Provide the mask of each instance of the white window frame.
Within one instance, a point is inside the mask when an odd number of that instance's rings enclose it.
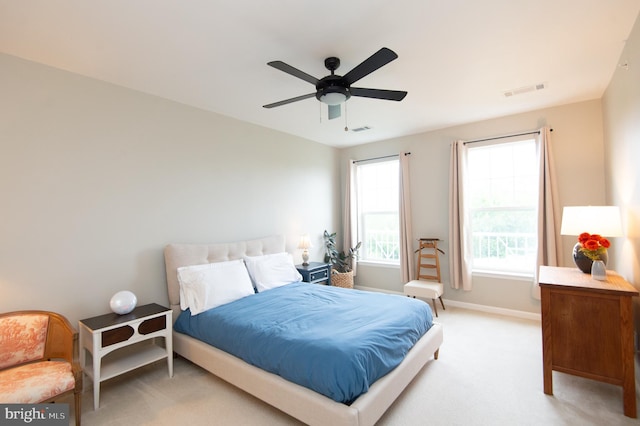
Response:
[[[399,240],[400,236],[399,221],[399,184],[400,164],[399,159],[397,157],[372,160],[356,162],[356,180],[355,184],[356,198],[356,217],[358,241],[362,242],[358,263],[390,267],[399,267],[400,261],[400,252]],[[363,192],[364,176],[363,169],[378,166],[384,164],[388,165],[394,163],[396,166],[396,173],[393,182],[385,189],[395,191],[392,210],[372,210],[365,207],[366,204],[371,204],[365,197]],[[368,249],[371,242],[370,238],[365,230],[367,221],[365,216],[375,214],[394,214],[395,212],[397,225],[395,229],[396,234],[386,242],[380,243],[389,249],[393,249],[394,242],[395,240],[395,252],[397,252],[397,258],[393,259],[372,258],[368,256]]]
[[[466,169],[467,182],[465,192],[465,213],[467,217],[467,226],[469,227],[468,240],[465,244],[471,244],[467,253],[471,253],[471,271],[474,276],[509,276],[515,278],[530,278],[535,274],[537,246],[537,227],[538,178],[537,174],[536,143],[535,139],[530,136],[519,136],[497,141],[491,141],[481,142],[467,147],[468,151]],[[472,185],[472,181],[478,182],[477,176],[472,174],[471,167],[468,163],[470,155],[474,149],[487,148],[517,144],[523,142],[530,142],[532,150],[529,166],[533,174],[529,174],[530,204],[525,205],[487,206],[475,209],[472,205],[472,198],[475,194]],[[523,234],[503,232],[502,238],[497,232],[492,235],[487,234],[487,238],[496,238],[496,244],[502,244],[506,239],[509,246],[508,240],[522,242],[522,252],[528,253],[530,266],[524,267],[516,267],[515,261],[496,260],[495,265],[490,265],[488,261],[479,265],[474,256],[474,247],[479,246],[473,238],[478,235],[473,231],[473,213],[479,211],[497,211],[501,212],[516,211],[530,210],[530,218],[533,229],[528,233]],[[515,185],[515,179],[511,173],[511,185]],[[518,259],[514,254],[514,259]]]

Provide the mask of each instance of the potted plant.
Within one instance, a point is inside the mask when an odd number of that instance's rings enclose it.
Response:
[[[354,259],[357,259],[358,253],[361,246],[361,242],[358,242],[356,246],[349,249],[348,253],[338,250],[336,242],[336,232],[329,234],[325,229],[324,233],[325,255],[325,262],[332,264],[332,276],[331,281],[332,285],[342,287],[353,288],[353,273],[352,268]]]

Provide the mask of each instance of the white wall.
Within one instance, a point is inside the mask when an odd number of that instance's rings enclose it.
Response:
[[[535,130],[545,125],[552,127],[552,151],[556,164],[561,205],[602,205],[605,201],[604,156],[601,100],[594,100],[453,127],[441,130],[344,149],[341,154],[343,166],[347,164],[348,158],[359,159],[411,151],[410,163],[413,228],[416,249],[418,237],[440,237],[444,251],[448,253],[448,194],[449,150],[451,141],[458,139],[468,140]],[[473,290],[469,292],[453,290],[445,284],[445,298],[464,302],[539,313],[539,301],[530,296],[531,281],[478,277],[473,277]],[[394,291],[403,292],[399,270],[372,266],[360,266],[355,284]],[[563,265],[572,266],[571,249],[574,242],[572,237],[563,237]],[[447,256],[445,254],[442,264],[443,279],[446,284],[449,277]],[[536,96],[532,93],[521,96]]]
[[[140,303],[168,303],[162,249],[169,242],[223,242],[280,234],[287,236],[287,249],[300,261],[297,240],[302,233],[310,233],[315,242],[311,260],[322,259],[321,231],[335,228],[339,222],[337,149],[105,83],[0,54],[0,198],[0,311],[27,309],[50,309],[64,314],[72,321],[110,311],[108,301],[115,292],[126,288],[137,294]]]
[[[343,182],[339,177],[348,158],[360,159],[411,150],[411,167],[414,237],[439,236],[446,253],[449,144],[453,139],[473,139],[536,129],[545,124],[554,128],[552,150],[556,160],[562,205],[605,204],[605,184],[602,103],[598,99],[339,150],[197,109],[0,54],[0,195],[2,199],[0,221],[0,311],[23,309],[53,309],[73,320],[108,311],[108,300],[118,289],[134,290],[142,303],[167,303],[162,249],[168,242],[220,242],[283,233],[287,236],[288,250],[299,256],[295,241],[301,233],[310,232],[315,241],[311,260],[322,260],[322,230],[339,231]],[[635,236],[625,248],[625,264],[633,268],[629,276],[638,277],[638,187],[633,152],[638,134],[632,120],[621,118],[625,137],[609,136],[619,158],[608,166],[620,190],[632,186],[627,227]],[[445,298],[466,302],[533,312],[539,311],[539,303],[530,297],[529,282],[476,277],[473,292],[454,291],[445,285]],[[637,78],[607,92],[618,106],[609,106],[604,116],[638,117]],[[399,269],[362,266],[358,271],[356,284],[402,292]],[[564,237],[563,264],[571,267],[572,237]],[[443,258],[443,276],[448,279],[448,257]],[[628,93],[637,93],[628,108]]]
[[[619,62],[621,64],[628,63],[628,68],[618,67],[603,97],[604,133],[606,152],[607,202],[621,207],[625,238],[615,238],[613,248],[608,251],[616,269],[640,291],[640,116],[640,18],[638,18],[627,41]],[[640,330],[640,298],[634,298],[635,312],[634,322],[636,331]]]

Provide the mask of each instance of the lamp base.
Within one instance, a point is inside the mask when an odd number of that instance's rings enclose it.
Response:
[[[302,258],[303,262],[302,265],[304,266],[308,266],[309,264],[309,256],[308,251],[309,250],[305,249],[302,254]]]

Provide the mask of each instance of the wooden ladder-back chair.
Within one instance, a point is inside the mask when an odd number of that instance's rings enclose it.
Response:
[[[442,298],[443,292],[443,285],[441,279],[439,253],[445,253],[437,247],[439,239],[435,238],[422,238],[419,240],[420,246],[418,250],[416,279],[409,282],[404,285],[404,293],[410,297],[417,297],[431,299],[436,317],[438,316],[436,303],[436,299],[439,299],[443,309],[445,308]]]
[[[74,395],[75,426],[81,425],[82,370],[78,362],[78,333],[65,317],[53,312],[31,310],[33,311],[19,311],[0,314],[0,403],[31,404],[49,403],[72,394]]]

